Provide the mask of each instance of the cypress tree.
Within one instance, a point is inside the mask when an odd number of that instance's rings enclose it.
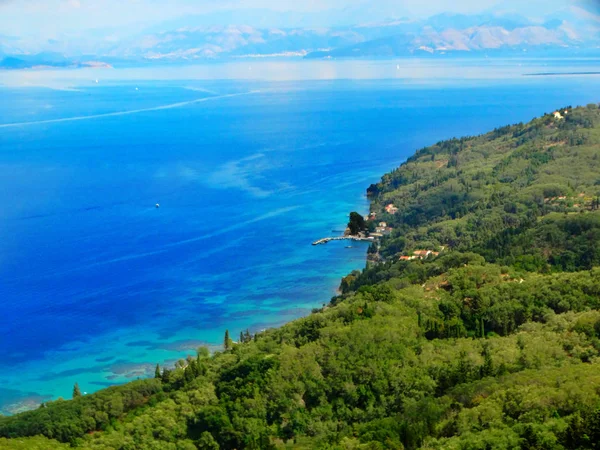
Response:
[[[159,364],[157,364],[155,370],[155,378],[161,378],[161,373]]]
[[[457,372],[458,376],[457,383],[463,383],[471,381],[471,365],[466,352],[461,350],[458,363]]]
[[[225,331],[224,342],[224,348],[225,350],[229,350],[231,347],[231,341],[228,330]]]
[[[170,371],[165,367],[162,372],[162,374],[161,379],[163,383],[169,383],[170,379]]]
[[[492,376],[494,375],[494,368],[490,350],[489,343],[485,342],[483,346],[482,353],[484,360],[483,366],[480,368],[481,373],[481,377]]]
[[[184,373],[184,379],[186,384],[192,382],[194,379],[194,375],[190,366],[189,366],[185,368]]]
[[[77,398],[82,396],[80,389],[77,382],[76,384],[75,382],[73,390],[73,396],[72,394],[73,399]]]
[[[187,368],[191,369],[192,373],[194,376],[194,378],[197,377],[202,374],[199,362],[196,360],[192,360]]]

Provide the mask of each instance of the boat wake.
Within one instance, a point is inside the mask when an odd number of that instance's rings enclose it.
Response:
[[[101,118],[122,116],[148,112],[165,110],[183,107],[203,102],[222,99],[249,95],[258,93],[261,91],[254,90],[252,91],[207,97],[181,102],[174,103],[170,104],[132,110],[104,113],[91,115],[52,119],[24,122],[0,124],[0,128],[6,128],[48,124],[76,121],[88,120]]]
[[[291,212],[300,208],[298,205],[294,206],[283,207],[221,229],[194,237],[165,244],[153,250],[147,252],[128,254],[103,260],[91,261],[87,264],[80,265],[76,267],[58,271],[50,271],[47,273],[36,273],[37,279],[61,276],[70,273],[86,271],[96,267],[125,262],[158,255],[166,253],[177,247],[190,244],[201,241],[211,239],[245,228],[249,225],[258,222],[271,219]],[[243,233],[231,236],[225,244],[220,249],[206,250],[202,251],[202,258],[226,248],[233,247],[244,239]],[[14,282],[19,281],[16,279],[12,279],[8,282]]]

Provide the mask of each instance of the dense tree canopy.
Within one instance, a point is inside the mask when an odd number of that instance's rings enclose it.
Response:
[[[65,401],[48,402],[34,411],[0,419],[0,449],[61,449],[70,446],[87,449],[419,449],[594,449],[600,441],[600,121],[600,111],[596,105],[568,110],[563,120],[546,115],[527,124],[507,126],[481,136],[444,141],[416,153],[406,163],[369,188],[373,211],[395,229],[370,250],[367,268],[343,278],[339,294],[328,305],[282,327],[254,334],[240,329],[240,342],[233,343],[227,331],[222,352],[211,355],[205,347],[170,369],[157,367],[155,378],[134,382]],[[384,211],[389,202],[400,208],[394,215]]]
[[[349,217],[349,221],[348,225],[347,225],[351,235],[357,235],[361,232],[365,231],[367,228],[365,220],[363,216],[356,212],[351,212]]]

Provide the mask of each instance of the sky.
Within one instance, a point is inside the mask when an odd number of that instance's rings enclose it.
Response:
[[[109,29],[133,32],[139,29],[181,17],[207,14],[225,10],[238,11],[238,17],[243,10],[264,10],[274,12],[287,13],[291,16],[305,15],[304,21],[318,20],[319,26],[328,21],[335,22],[338,12],[343,11],[345,20],[359,22],[365,17],[372,19],[383,19],[387,17],[401,17],[420,18],[444,12],[461,13],[478,13],[492,9],[518,13],[530,17],[543,12],[550,12],[583,1],[600,4],[600,0],[369,0],[277,0],[170,0],[166,1],[150,0],[0,0],[0,36],[43,36],[50,39],[53,35],[75,33],[90,33],[95,29]],[[248,13],[248,21],[255,21],[260,12]],[[226,20],[226,14],[221,14],[221,20]]]

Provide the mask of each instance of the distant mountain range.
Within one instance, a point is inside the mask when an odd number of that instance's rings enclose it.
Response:
[[[15,56],[4,56],[0,53],[0,68],[9,69],[37,68],[50,67],[111,67],[111,65],[102,61],[94,61],[93,58],[84,60],[71,58],[57,53],[44,52],[32,55],[22,54]]]
[[[330,27],[284,27],[280,28],[243,25],[209,25],[208,21],[223,22],[226,16],[184,18],[147,29],[132,36],[122,37],[97,32],[91,37],[66,36],[33,45],[28,41],[14,37],[0,35],[0,68],[21,68],[39,66],[72,66],[131,63],[179,62],[211,59],[285,57],[329,58],[436,56],[441,55],[460,56],[534,54],[557,55],[600,54],[600,17],[579,7],[572,6],[535,22],[517,14],[481,14],[477,15],[439,14],[423,20],[395,19],[380,22]],[[253,23],[271,23],[278,18],[265,15],[263,22],[254,17]],[[310,22],[311,17],[295,17],[293,23]],[[243,15],[228,16],[236,20],[243,20]]]
[[[449,54],[459,55],[478,54],[511,54],[527,52],[531,53],[570,54],[585,52],[600,52],[600,24],[584,23],[580,20],[553,19],[543,23],[532,23],[523,17],[513,16],[470,16],[445,14],[430,18],[427,22],[410,26],[403,24],[391,26],[389,35],[352,44],[325,51],[311,53],[308,57],[372,57]]]

